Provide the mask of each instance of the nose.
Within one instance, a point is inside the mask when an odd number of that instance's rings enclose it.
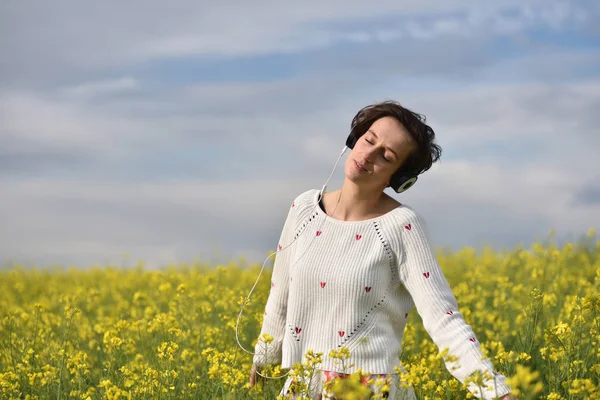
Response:
[[[368,149],[366,149],[363,153],[363,154],[365,161],[372,162],[373,159],[375,155],[376,149],[372,148]]]

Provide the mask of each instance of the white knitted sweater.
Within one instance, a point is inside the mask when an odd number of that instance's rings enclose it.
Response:
[[[472,384],[469,389],[477,398],[490,399],[510,392],[503,375],[496,373],[491,362],[484,358],[472,328],[465,322],[429,242],[425,224],[420,215],[404,204],[381,216],[361,221],[342,221],[327,216],[318,204],[319,190],[311,189],[296,197],[290,207],[280,239],[273,269],[271,287],[265,310],[261,332],[269,334],[275,339],[267,345],[259,339],[255,347],[254,365],[281,364],[281,368],[291,368],[294,363],[304,362],[303,356],[309,349],[323,354],[323,362],[317,367],[323,370],[351,373],[359,369],[368,373],[395,373],[395,365],[402,369],[399,361],[404,330],[409,313],[415,306],[428,333],[440,350],[448,347],[450,353],[458,357],[458,362],[447,362],[446,367],[461,383],[475,370],[487,371],[496,378],[487,382],[494,389],[482,391]],[[354,366],[344,370],[328,356],[330,350],[348,347],[352,357],[343,363]]]

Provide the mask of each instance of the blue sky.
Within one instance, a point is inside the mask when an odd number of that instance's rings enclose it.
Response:
[[[343,146],[353,116],[364,105],[391,98],[427,116],[443,149],[442,159],[406,194],[387,193],[419,210],[429,223],[433,245],[451,247],[491,245],[498,248],[527,245],[554,230],[564,240],[580,236],[600,222],[600,114],[600,55],[599,4],[589,1],[499,1],[415,2],[381,0],[375,8],[364,1],[281,3],[267,1],[214,4],[184,0],[170,3],[146,1],[87,3],[3,2],[0,6],[0,179],[3,194],[0,210],[0,259],[33,263],[91,264],[122,261],[124,252],[152,267],[199,258],[223,261],[241,256],[261,263],[277,241],[289,201],[302,191],[323,186]],[[343,178],[341,161],[328,187],[332,191],[340,186]]]

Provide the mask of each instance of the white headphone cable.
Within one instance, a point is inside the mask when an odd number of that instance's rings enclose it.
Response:
[[[289,244],[274,252],[266,258],[263,264],[256,281],[243,303],[238,316],[236,323],[236,340],[240,348],[248,354],[255,355],[255,353],[249,351],[244,348],[239,341],[238,330],[239,323],[243,310],[245,306],[250,300],[250,296],[254,290],[259,280],[266,263],[269,258],[281,251],[292,245],[302,233]],[[337,160],[327,180],[323,186],[319,194],[319,197],[316,203],[315,208],[317,207],[327,187],[327,184],[331,178],[334,172],[340,159],[345,152],[349,148],[345,145]],[[283,375],[276,377],[270,377],[262,375],[259,371],[256,371],[257,374],[265,378],[270,379],[277,379],[285,376],[289,374],[289,372]],[[337,209],[337,203],[336,206]]]

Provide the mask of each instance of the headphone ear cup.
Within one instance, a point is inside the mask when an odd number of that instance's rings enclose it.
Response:
[[[419,177],[415,176],[400,175],[398,176],[394,176],[390,182],[390,186],[394,189],[396,193],[401,193],[407,190],[415,184]]]
[[[353,148],[357,140],[356,136],[355,136],[354,132],[351,132],[347,138],[346,142],[346,146],[351,149]]]

